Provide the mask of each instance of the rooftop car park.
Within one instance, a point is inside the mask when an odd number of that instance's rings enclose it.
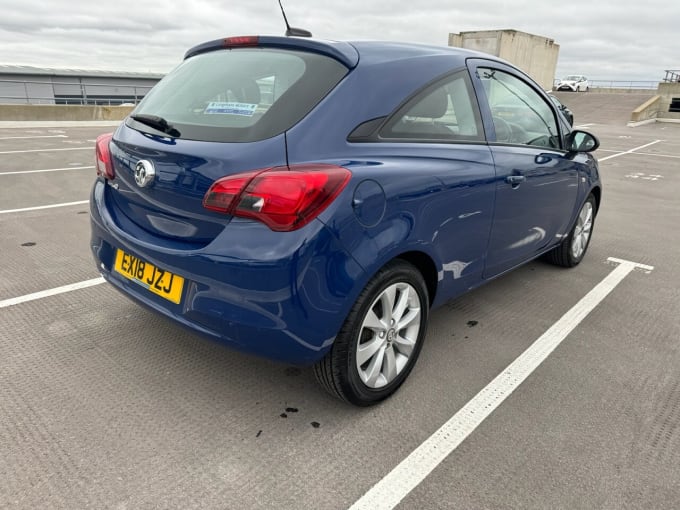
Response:
[[[680,125],[659,123],[626,128],[623,107],[580,108],[579,101],[595,101],[594,94],[558,95],[575,114],[575,124],[599,136],[602,145],[596,153],[604,186],[602,205],[587,258],[569,272],[536,260],[434,311],[420,360],[398,393],[378,406],[356,409],[328,396],[313,383],[311,371],[240,354],[200,338],[130,302],[101,279],[90,254],[88,197],[95,177],[93,145],[97,135],[112,131],[112,125],[0,125],[0,502],[8,507],[93,508],[409,508],[671,508],[680,500],[680,385],[679,260]]]

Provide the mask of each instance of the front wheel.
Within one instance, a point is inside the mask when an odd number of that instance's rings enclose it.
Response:
[[[583,258],[589,245],[594,225],[594,221],[596,213],[596,201],[593,195],[590,194],[583,205],[580,210],[573,228],[563,242],[551,251],[546,254],[547,260],[553,264],[565,267],[573,267],[579,264]]]
[[[358,406],[367,406],[378,402],[393,394],[404,381],[413,367],[421,349],[426,330],[429,307],[428,291],[421,273],[413,266],[405,261],[395,260],[383,267],[369,282],[356,301],[328,354],[314,366],[314,371],[317,379],[322,386],[333,395]]]

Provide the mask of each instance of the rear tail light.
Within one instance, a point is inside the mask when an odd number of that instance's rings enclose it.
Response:
[[[112,133],[108,133],[97,136],[95,147],[96,157],[96,167],[97,175],[112,180],[115,176],[112,163],[109,145],[113,135]]]
[[[289,167],[277,167],[229,176],[216,181],[206,193],[203,202],[205,208],[234,216],[255,219],[264,223],[274,231],[292,231],[300,228],[316,218],[341,192],[349,180],[351,173],[345,168],[323,164],[302,164]]]

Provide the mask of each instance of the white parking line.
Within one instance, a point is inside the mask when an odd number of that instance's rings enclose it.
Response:
[[[363,496],[351,506],[350,510],[360,510],[392,509],[475,430],[552,352],[625,277],[637,267],[651,272],[654,267],[620,259],[611,258],[607,260],[620,264],[612,271],[500,374],[451,418]]]
[[[96,168],[93,166],[77,166],[73,167],[69,167],[48,169],[32,170],[20,171],[0,172],[0,176],[5,175],[30,174],[34,173],[55,172],[72,170],[76,170],[91,169]]]
[[[15,213],[47,209],[77,205],[87,204],[90,200],[83,200],[85,201],[70,202],[66,203],[54,204],[42,206],[38,206],[18,209],[4,210],[0,210],[0,214],[4,214]]]
[[[64,151],[87,150],[94,151],[93,147],[88,146],[88,147],[59,148],[43,149],[24,150],[6,151],[0,151],[0,154],[5,154],[28,153],[41,152]]]
[[[0,308],[4,308],[22,303],[39,299],[76,290],[89,287],[100,284],[106,281],[101,277],[93,279],[79,282],[51,289],[13,298],[7,299],[0,301]]]
[[[680,159],[680,156],[676,155],[660,154],[658,153],[640,152],[635,151],[637,152],[632,152],[629,154],[640,155],[658,157],[667,158]],[[617,153],[620,151],[602,149],[598,149],[598,150],[602,150],[604,152],[608,152]]]
[[[600,162],[617,157],[622,155],[629,154],[633,153],[633,152],[650,146],[663,141],[664,140],[656,140],[654,141],[649,143],[629,150],[627,151],[621,152],[607,156],[598,160]]]
[[[28,136],[22,136],[4,137],[0,137],[0,140],[4,140],[25,139],[30,139],[51,138],[67,138],[67,135],[59,134],[61,135],[50,135]]]
[[[578,129],[585,128],[595,125],[594,123],[585,123],[587,124],[583,124],[575,126],[574,125],[574,129]]]

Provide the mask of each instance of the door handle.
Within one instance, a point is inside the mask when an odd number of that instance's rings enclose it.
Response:
[[[506,182],[510,184],[514,187],[518,185],[526,180],[526,177],[522,175],[508,175],[506,178]]]

